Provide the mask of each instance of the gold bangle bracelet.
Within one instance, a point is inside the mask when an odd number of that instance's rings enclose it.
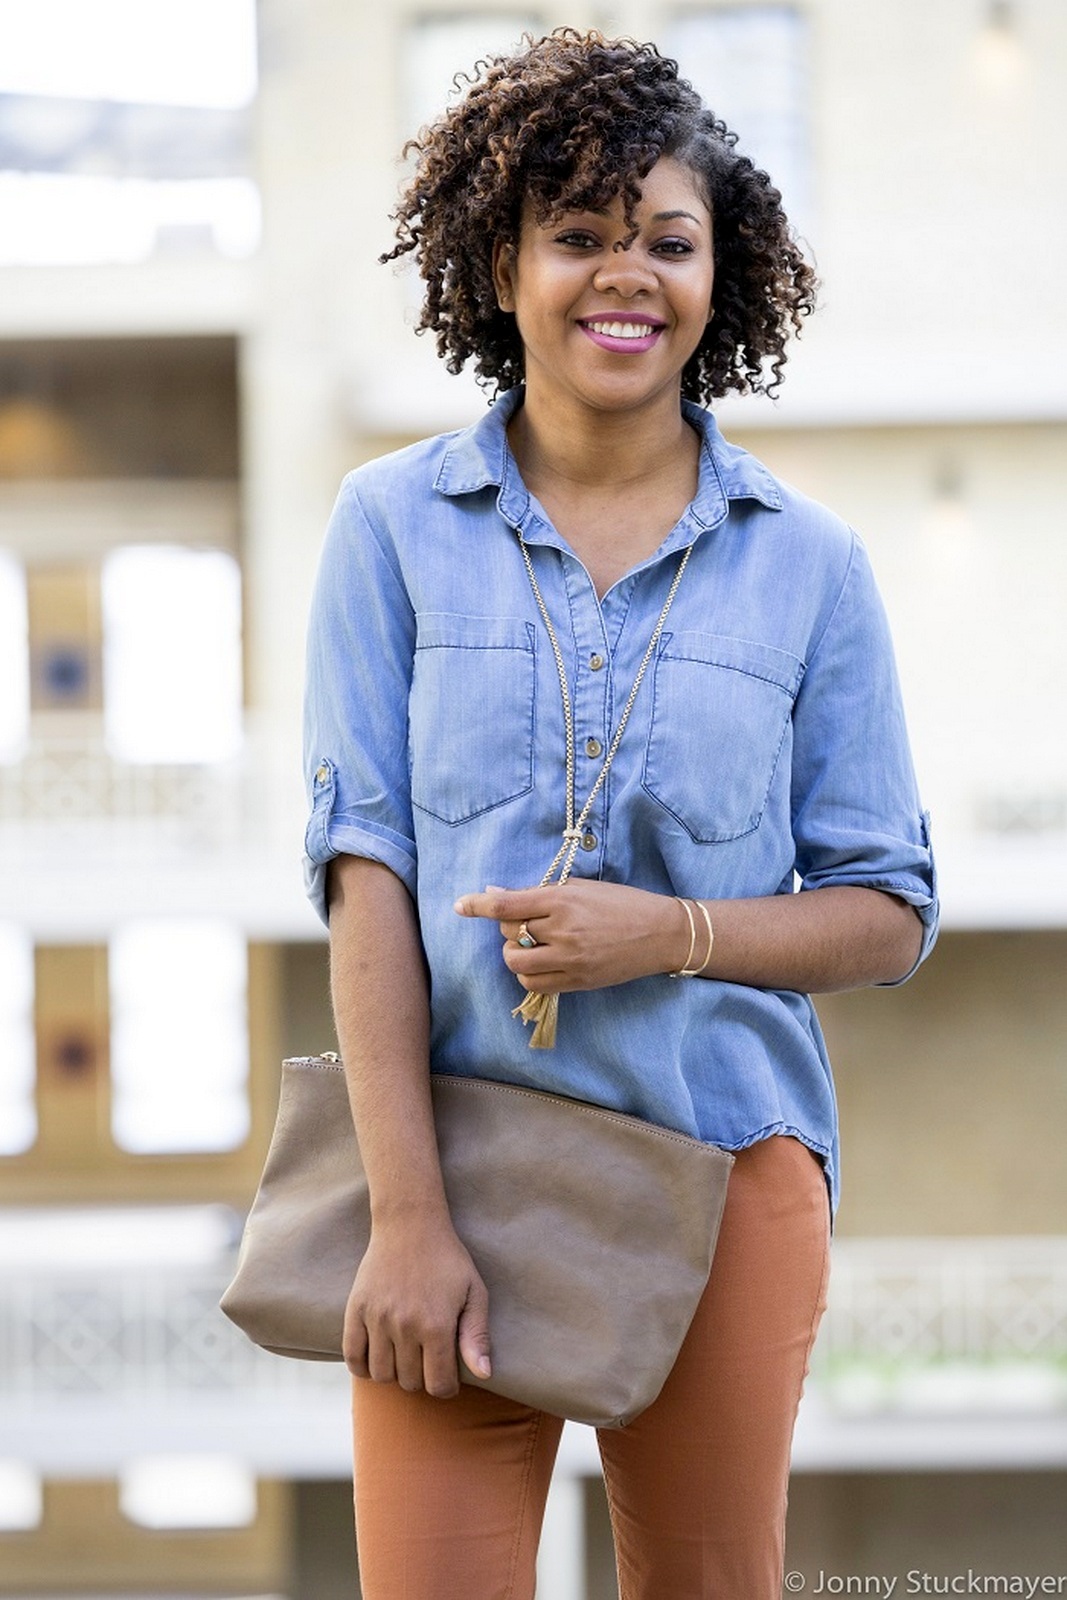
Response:
[[[688,902],[680,897],[675,896],[677,903],[682,906],[688,920],[690,933],[690,940],[688,952],[682,967],[667,974],[671,978],[689,977],[694,975],[691,971],[687,970],[694,954],[696,938],[696,930],[694,918]]]
[[[707,967],[710,960],[714,943],[714,934],[710,915],[704,902],[698,900],[694,902],[704,917],[708,936],[707,948],[703,962],[691,975],[695,976],[703,973]]]

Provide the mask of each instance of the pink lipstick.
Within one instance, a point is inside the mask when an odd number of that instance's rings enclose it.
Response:
[[[637,313],[614,313],[580,319],[579,324],[585,334],[597,345],[614,353],[637,354],[652,349],[665,325],[657,319]]]

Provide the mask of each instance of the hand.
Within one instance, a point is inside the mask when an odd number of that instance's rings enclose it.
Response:
[[[601,880],[572,879],[562,885],[515,890],[493,888],[461,897],[453,906],[458,915],[498,920],[504,941],[503,960],[526,989],[539,993],[600,989],[644,976],[676,970],[683,964],[689,944],[689,931],[685,913],[672,897]],[[522,923],[538,943],[527,950],[517,943]]]
[[[397,1381],[403,1389],[447,1399],[459,1390],[457,1351],[471,1373],[485,1377],[491,1376],[488,1291],[465,1248],[450,1226],[426,1228],[395,1225],[388,1228],[376,1225],[347,1303],[342,1350],[350,1373],[380,1382]]]

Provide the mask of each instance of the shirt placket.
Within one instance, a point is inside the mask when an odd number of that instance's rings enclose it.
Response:
[[[562,556],[564,585],[571,619],[575,672],[571,687],[575,746],[575,815],[579,815],[597,779],[608,750],[615,707],[615,672],[608,625],[591,580],[580,562],[566,552]],[[583,827],[580,845],[572,871],[574,875],[599,877],[603,867],[609,818],[607,785],[603,786]]]

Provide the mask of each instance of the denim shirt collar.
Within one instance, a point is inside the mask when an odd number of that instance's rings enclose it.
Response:
[[[480,420],[451,438],[434,481],[435,490],[450,497],[498,487],[497,506],[506,520],[534,539],[546,529],[539,508],[523,483],[507,440],[507,426],[525,396],[522,385],[505,392]],[[760,462],[739,447],[726,444],[711,413],[693,402],[682,400],[683,413],[702,438],[697,492],[687,511],[659,553],[688,542],[726,518],[731,500],[754,499],[770,511],[781,511],[783,503],[777,483]]]

